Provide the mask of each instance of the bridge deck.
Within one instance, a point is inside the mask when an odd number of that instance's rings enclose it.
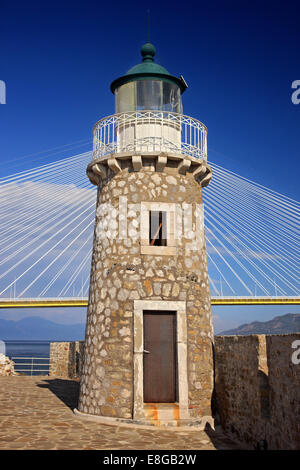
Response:
[[[17,308],[50,307],[88,307],[88,298],[21,298],[19,299],[0,299],[0,308]],[[300,296],[295,297],[211,297],[211,304],[214,305],[285,305],[291,304],[298,305],[300,304]]]

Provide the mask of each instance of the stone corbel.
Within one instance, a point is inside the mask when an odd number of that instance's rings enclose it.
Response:
[[[204,164],[200,164],[193,172],[193,176],[198,179],[199,178],[204,175],[205,175],[206,171],[206,165]]]
[[[184,174],[186,174],[186,172],[189,168],[191,165],[191,160],[185,158],[179,163],[178,168],[179,173]]]
[[[107,175],[107,167],[99,163],[97,163],[93,165],[93,172],[100,176],[103,180]]]
[[[98,186],[99,182],[99,178],[93,171],[89,170],[87,170],[87,175],[90,180],[92,183],[93,184]]]
[[[117,173],[121,171],[121,169],[118,162],[116,158],[112,157],[107,160],[107,163],[110,169],[115,173]]]
[[[132,162],[134,171],[138,171],[141,170],[142,166],[142,160],[141,156],[132,156]]]
[[[202,187],[206,187],[209,183],[212,177],[212,173],[210,170],[204,177],[200,178],[200,182]]]
[[[162,153],[158,156],[156,164],[156,171],[161,172],[163,171],[166,165],[167,161],[167,155],[163,153]]]

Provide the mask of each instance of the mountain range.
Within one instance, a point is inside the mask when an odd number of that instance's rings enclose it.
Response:
[[[83,340],[85,332],[85,324],[72,324],[68,325],[64,324],[60,324],[38,317],[28,317],[17,321],[15,321],[0,319],[0,340],[6,341],[9,340],[29,340],[62,341],[70,341]]]
[[[239,335],[262,334],[281,334],[296,333],[300,332],[300,314],[287,314],[275,317],[271,320],[265,322],[255,321],[251,323],[242,325],[234,329],[229,330],[218,333],[218,336],[227,335]]]
[[[67,324],[60,324],[38,317],[28,317],[17,321],[13,321],[0,319],[0,340],[34,340],[57,341],[70,341],[83,340],[85,333],[85,323],[65,325]],[[265,322],[255,321],[251,323],[242,325],[237,328],[220,332],[217,336],[226,335],[239,335],[262,334],[283,334],[300,332],[300,314],[286,314]]]

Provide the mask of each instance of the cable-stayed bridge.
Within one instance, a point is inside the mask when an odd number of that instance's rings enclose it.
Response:
[[[67,306],[87,306],[97,188],[89,183],[85,170],[92,157],[92,152],[86,152],[5,177],[0,179],[0,307]],[[213,172],[213,178],[208,188],[203,191],[204,201],[206,242],[212,303],[218,305],[300,303],[299,290],[299,226],[300,204],[296,201],[210,162]]]

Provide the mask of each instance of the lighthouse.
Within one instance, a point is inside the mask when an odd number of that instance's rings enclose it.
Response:
[[[210,181],[212,173],[207,161],[207,129],[201,122],[183,113],[182,96],[188,87],[184,78],[171,75],[166,69],[155,62],[155,48],[149,41],[141,49],[142,61],[111,83],[111,90],[115,97],[115,113],[98,121],[93,130],[93,157],[87,168],[87,174],[92,184],[98,186],[94,236],[84,354],[77,415],[109,423],[128,423],[147,426],[196,426],[203,429],[208,420],[212,425],[211,403],[213,388],[213,332],[205,240],[202,190]]]

